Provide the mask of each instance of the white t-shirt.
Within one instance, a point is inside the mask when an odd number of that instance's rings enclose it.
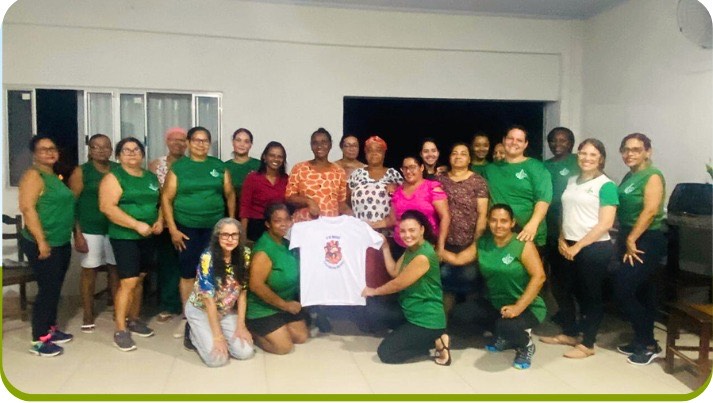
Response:
[[[615,206],[619,204],[616,184],[604,174],[581,184],[577,184],[578,177],[571,177],[562,196],[562,232],[564,239],[572,241],[580,241],[599,221],[599,208],[603,206]],[[598,241],[605,241],[610,239],[609,233],[605,233]]]
[[[379,249],[383,242],[382,237],[363,221],[350,216],[324,217],[310,221],[295,223],[290,232],[290,249],[300,248],[300,302],[302,306],[323,305],[366,305],[366,300],[361,295],[362,290],[366,287],[365,270],[367,247]]]

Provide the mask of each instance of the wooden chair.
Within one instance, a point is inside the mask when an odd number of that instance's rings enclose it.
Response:
[[[27,261],[26,261],[24,252],[21,247],[20,241],[22,225],[22,216],[17,214],[14,218],[4,214],[2,214],[2,221],[4,225],[14,226],[14,232],[3,232],[2,240],[15,239],[17,243],[17,260],[7,259],[3,259],[2,266],[2,287],[14,285],[19,285],[20,297],[21,319],[26,321],[28,318],[27,310],[28,304],[26,286],[29,283],[36,281],[35,277]]]
[[[699,385],[703,385],[711,373],[711,361],[708,353],[713,350],[710,346],[711,335],[712,331],[713,305],[709,304],[704,305],[684,303],[671,303],[667,327],[665,369],[666,373],[673,373],[675,355],[694,367],[697,373]],[[685,329],[699,336],[699,346],[685,346],[676,344],[681,329]],[[698,357],[694,360],[682,352],[698,352]]]

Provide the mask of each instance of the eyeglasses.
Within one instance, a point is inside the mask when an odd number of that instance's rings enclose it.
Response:
[[[58,151],[59,150],[55,147],[40,147],[35,149],[36,152],[39,153],[49,154],[50,153],[57,153]]]
[[[644,148],[640,147],[624,147],[620,149],[621,154],[625,154],[629,153],[634,154],[640,154],[644,152],[645,151]]]
[[[401,167],[402,171],[417,171],[420,167],[420,165],[410,165],[408,166],[403,166]]]
[[[225,241],[230,240],[238,240],[239,238],[239,233],[219,233],[219,237],[220,239]]]
[[[122,148],[121,153],[123,155],[130,155],[141,154],[141,149],[139,148]]]
[[[211,142],[211,140],[209,139],[191,139],[190,141],[194,143],[201,144],[210,144]]]

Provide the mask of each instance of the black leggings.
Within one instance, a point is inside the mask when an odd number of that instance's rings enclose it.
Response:
[[[406,322],[391,333],[382,341],[377,350],[377,354],[382,362],[392,364],[402,363],[410,359],[422,356],[428,355],[429,349],[434,347],[435,340],[445,333],[445,329],[429,329]]]
[[[633,343],[642,346],[650,346],[656,343],[653,332],[655,319],[657,312],[657,306],[655,292],[654,276],[661,259],[665,251],[665,238],[659,230],[650,230],[643,233],[636,243],[637,248],[645,253],[640,255],[644,263],[640,263],[634,259],[634,266],[622,262],[615,274],[614,281],[615,293],[620,307],[633,326],[634,338]],[[625,240],[631,230],[622,231],[618,244],[616,256],[620,263],[626,250]]]
[[[61,290],[70,261],[71,253],[71,245],[68,243],[64,245],[51,248],[50,256],[42,260],[38,259],[39,251],[36,243],[21,237],[20,241],[36,279],[38,290],[32,310],[32,341],[38,341],[40,337],[48,334],[51,327],[57,325],[57,314]]]
[[[603,301],[603,283],[606,278],[608,265],[614,252],[614,248],[610,241],[599,241],[591,244],[580,251],[575,257],[574,261],[569,261],[565,259],[557,260],[557,270],[553,265],[553,269],[560,277],[560,283],[563,287],[561,291],[579,302],[582,317],[578,326],[574,304],[566,304],[560,308],[560,317],[564,334],[574,337],[578,336],[579,330],[583,332],[583,344],[590,349],[594,346],[599,327],[604,316]],[[567,241],[570,245],[575,242]]]
[[[530,335],[527,329],[531,329],[540,323],[529,308],[524,311],[518,316],[514,318],[502,318],[499,310],[490,305],[489,308],[489,319],[494,322],[494,335],[498,338],[503,339],[515,348],[526,347],[530,341]]]

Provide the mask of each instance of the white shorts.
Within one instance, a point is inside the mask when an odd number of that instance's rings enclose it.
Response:
[[[88,245],[88,253],[84,254],[81,254],[81,267],[86,268],[96,268],[105,264],[116,265],[116,261],[114,255],[109,239],[108,235],[99,235],[82,233]]]

